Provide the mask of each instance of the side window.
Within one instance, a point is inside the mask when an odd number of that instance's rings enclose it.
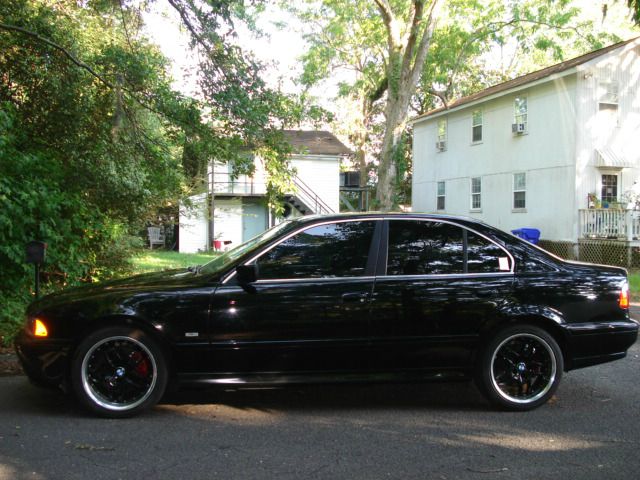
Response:
[[[444,210],[445,208],[445,199],[446,197],[445,182],[443,181],[439,182],[437,182],[437,201],[436,206],[437,210]]]
[[[467,269],[468,273],[492,273],[504,271],[509,271],[511,267],[510,259],[502,249],[492,242],[470,231],[467,231]]]
[[[430,221],[392,220],[389,223],[389,237],[387,271],[387,275],[453,274],[458,273],[463,273],[463,241],[461,228],[450,224]]]
[[[314,226],[297,234],[281,243],[260,257],[257,261],[261,279],[324,278],[362,276],[365,272],[371,242],[376,221],[353,221]]]

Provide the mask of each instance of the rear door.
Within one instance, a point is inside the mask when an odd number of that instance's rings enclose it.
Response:
[[[471,351],[476,344],[481,326],[495,315],[500,315],[500,307],[508,299],[513,287],[513,260],[508,252],[485,236],[448,221],[417,219],[392,219],[385,223],[382,249],[387,261],[382,261],[376,278],[372,303],[371,329],[373,358],[377,370],[445,368],[457,368],[468,365]]]

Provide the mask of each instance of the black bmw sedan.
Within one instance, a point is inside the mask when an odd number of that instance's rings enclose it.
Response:
[[[69,290],[37,300],[28,308],[25,326],[15,343],[26,374],[38,385],[64,385],[91,411],[107,417],[131,416],[157,403],[169,384],[284,385],[323,382],[359,382],[473,379],[489,401],[504,409],[527,410],[542,405],[555,393],[564,372],[622,358],[637,338],[638,324],[629,318],[629,293],[625,269],[567,262],[511,235],[472,219],[424,214],[361,214],[307,217],[286,221],[202,266],[147,275]]]

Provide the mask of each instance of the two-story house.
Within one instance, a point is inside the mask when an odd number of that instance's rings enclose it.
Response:
[[[507,231],[521,227],[539,228],[543,239],[577,245],[581,239],[618,238],[633,242],[640,232],[640,220],[625,210],[627,202],[626,194],[640,178],[640,37],[607,47],[494,86],[413,119],[413,210],[459,214],[476,217]]]
[[[233,247],[259,234],[277,222],[266,203],[267,178],[261,159],[254,156],[255,173],[251,176],[241,175],[234,179],[230,164],[213,162],[209,166],[207,191],[191,198],[192,208],[181,207],[179,219],[179,252],[194,252]],[[290,162],[295,172],[293,179],[294,188],[286,198],[285,217],[292,217],[314,213],[325,214],[339,211],[340,179],[340,164],[343,157],[352,154],[350,150],[328,131],[284,130],[284,134],[292,149]]]

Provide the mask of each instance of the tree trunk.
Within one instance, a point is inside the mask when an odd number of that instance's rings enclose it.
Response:
[[[395,191],[397,172],[397,167],[395,158],[400,141],[406,125],[406,113],[408,108],[409,98],[405,93],[399,93],[394,98],[390,94],[387,100],[386,110],[385,131],[381,150],[381,154],[378,171],[378,184],[376,194],[376,198],[378,202],[378,207],[383,211],[391,211],[395,206]]]
[[[376,197],[380,210],[389,211],[395,207],[395,192],[397,172],[397,157],[401,138],[406,125],[409,102],[414,93],[425,63],[440,5],[440,0],[430,0],[427,19],[423,17],[426,0],[413,0],[409,31],[405,35],[401,35],[397,19],[388,0],[376,0],[379,9],[387,31],[388,49],[388,57],[386,66],[388,82],[388,93],[385,110],[385,130],[380,156]]]

